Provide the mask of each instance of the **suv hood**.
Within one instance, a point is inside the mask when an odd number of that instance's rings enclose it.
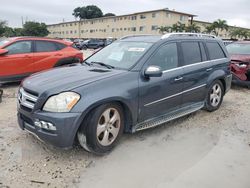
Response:
[[[74,66],[62,67],[53,69],[46,71],[34,74],[23,81],[22,85],[24,88],[37,93],[40,94],[46,91],[52,92],[55,91],[55,92],[68,91],[87,84],[98,81],[98,80],[103,79],[120,74],[126,71],[122,70],[110,69],[105,69],[95,66],[76,65]]]

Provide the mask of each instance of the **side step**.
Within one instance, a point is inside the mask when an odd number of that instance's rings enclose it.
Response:
[[[178,118],[189,114],[199,110],[204,107],[204,102],[200,103],[198,103],[194,105],[186,107],[183,108],[177,111],[175,111],[171,113],[155,118],[141,123],[136,125],[133,130],[133,132],[141,131],[142,130],[155,127],[162,124],[173,120]]]

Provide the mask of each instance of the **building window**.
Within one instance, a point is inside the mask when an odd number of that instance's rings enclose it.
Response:
[[[81,33],[84,33],[84,30],[81,30]]]
[[[152,13],[152,18],[155,18],[156,17],[156,13]]]
[[[128,30],[126,29],[128,28],[124,28],[124,31]]]
[[[185,21],[185,19],[186,17],[182,15],[180,17],[180,21]]]
[[[77,33],[77,30],[75,30],[75,33]]]
[[[137,16],[131,16],[131,20],[136,20],[137,18]]]
[[[136,27],[131,27],[131,31],[136,31]]]
[[[68,34],[68,31],[66,31],[66,34]]]
[[[120,28],[120,31],[122,31],[122,28]]]
[[[74,32],[71,30],[70,33],[71,34]]]
[[[156,25],[152,25],[151,30],[154,31],[158,29],[158,26]]]
[[[171,18],[171,13],[166,13],[167,18]]]
[[[122,20],[122,17],[120,17],[120,20]]]
[[[104,29],[103,32],[106,32],[106,29]]]
[[[139,31],[144,31],[145,30],[145,26],[140,26]]]
[[[140,15],[141,20],[142,19],[145,19],[147,17],[144,15]]]
[[[114,30],[116,29],[112,28],[112,32],[116,31]]]
[[[64,27],[64,24],[62,24],[62,27]]]
[[[75,27],[77,24],[78,23],[75,23]]]
[[[128,28],[128,31],[130,31],[130,28]]]
[[[72,26],[72,23],[70,23],[70,26]]]

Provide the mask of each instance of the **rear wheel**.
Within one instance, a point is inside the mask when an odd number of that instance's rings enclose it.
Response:
[[[206,110],[211,112],[217,110],[220,106],[223,100],[224,92],[224,88],[221,82],[222,81],[217,80],[213,82],[210,87],[209,87],[205,106]]]
[[[78,138],[79,142],[86,150],[99,154],[103,154],[108,152],[115,146],[123,132],[124,124],[124,117],[123,113],[122,108],[120,105],[116,104],[105,104],[98,107],[90,113],[90,114],[84,123],[85,127],[86,125],[85,134],[82,129],[78,133]],[[85,135],[85,139],[83,136],[83,133]]]

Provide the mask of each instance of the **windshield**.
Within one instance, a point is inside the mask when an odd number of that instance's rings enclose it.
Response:
[[[104,48],[86,60],[87,63],[95,62],[99,62],[112,66],[116,68],[124,69],[128,69],[134,65],[136,64],[136,63],[139,59],[147,50],[151,45],[152,47],[152,43],[138,42],[115,42],[110,45]]]
[[[9,41],[9,40],[5,38],[6,39],[0,39],[0,46],[2,46],[11,41]]]
[[[249,44],[247,43],[233,43],[226,46],[226,47],[230,55],[231,54],[237,54],[242,55],[240,54],[245,55],[250,55],[250,42]]]

